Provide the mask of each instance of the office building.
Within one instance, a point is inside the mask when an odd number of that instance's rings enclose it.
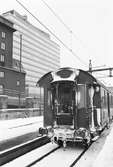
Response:
[[[7,108],[17,107],[22,101],[22,104],[25,98],[25,73],[22,69],[20,72],[20,68],[16,65],[19,64],[20,66],[20,62],[18,60],[14,59],[13,58],[12,54],[13,44],[13,34],[16,30],[13,27],[13,23],[10,21],[1,16],[0,17],[0,109],[9,107]]]
[[[16,12],[17,11],[12,10],[3,14],[3,16],[12,22],[13,22],[14,26],[14,27],[17,31],[14,33],[13,44],[13,58],[16,59],[20,60],[20,45],[22,41],[22,48],[21,52],[22,58],[22,62],[24,69],[26,72],[26,96],[34,98],[34,100],[39,97],[40,91],[37,89],[36,84],[38,79],[43,75],[48,72],[56,69],[60,67],[60,49],[59,45],[50,39],[50,35],[47,33],[46,33],[30,23],[28,20],[27,16],[23,16]],[[20,35],[22,35],[22,40],[21,42]]]

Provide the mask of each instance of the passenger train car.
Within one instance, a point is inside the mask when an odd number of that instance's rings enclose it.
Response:
[[[61,68],[56,71],[48,73],[41,77],[39,81],[37,82],[39,86],[44,88],[44,127],[39,130],[40,134],[46,134],[51,140],[60,145],[62,144],[65,148],[68,141],[77,142],[81,142],[84,144],[88,145],[91,141],[95,137],[106,127],[108,127],[113,116],[113,95],[107,88],[88,72],[84,71],[80,69],[68,68]]]

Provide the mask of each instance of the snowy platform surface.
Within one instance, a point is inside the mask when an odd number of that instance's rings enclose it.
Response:
[[[105,143],[103,146],[103,147],[99,154],[95,160],[95,161],[93,165],[93,167],[113,167],[113,126],[110,133],[107,137]]]
[[[42,127],[43,125],[43,117],[41,116],[36,117],[22,118],[10,120],[1,120],[0,123],[0,142],[10,139],[23,135],[29,133],[38,131],[36,132],[38,132],[39,127]]]

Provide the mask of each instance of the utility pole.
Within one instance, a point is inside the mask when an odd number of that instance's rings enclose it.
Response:
[[[22,59],[22,34],[20,34],[20,56],[19,69],[20,70],[19,77],[19,106],[17,107],[21,108],[21,77],[22,65],[21,67]]]
[[[89,73],[96,72],[105,71],[109,71],[109,76],[107,77],[113,77],[112,72],[113,68],[106,68],[96,69],[92,69],[92,64],[90,59],[89,61],[89,70],[86,72],[91,72]]]
[[[92,67],[91,58],[89,61],[89,72],[92,73]]]

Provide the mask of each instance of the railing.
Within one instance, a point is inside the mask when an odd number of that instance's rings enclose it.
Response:
[[[25,92],[21,92],[16,90],[10,89],[4,89],[2,94],[14,97],[19,97],[17,96],[25,97]]]
[[[39,116],[43,115],[43,109],[41,108],[16,108],[14,109],[0,109],[0,120],[6,120],[20,118],[26,118],[30,117]]]
[[[1,110],[3,108],[15,108],[13,107],[18,108],[24,108],[22,107],[27,108],[25,107],[30,108],[39,108],[42,112],[43,108],[43,96],[42,96],[39,94],[31,94],[33,95],[29,94],[27,97],[25,92],[21,92],[17,90],[9,89],[3,89],[3,92],[0,92],[1,99],[0,102],[0,106]]]

